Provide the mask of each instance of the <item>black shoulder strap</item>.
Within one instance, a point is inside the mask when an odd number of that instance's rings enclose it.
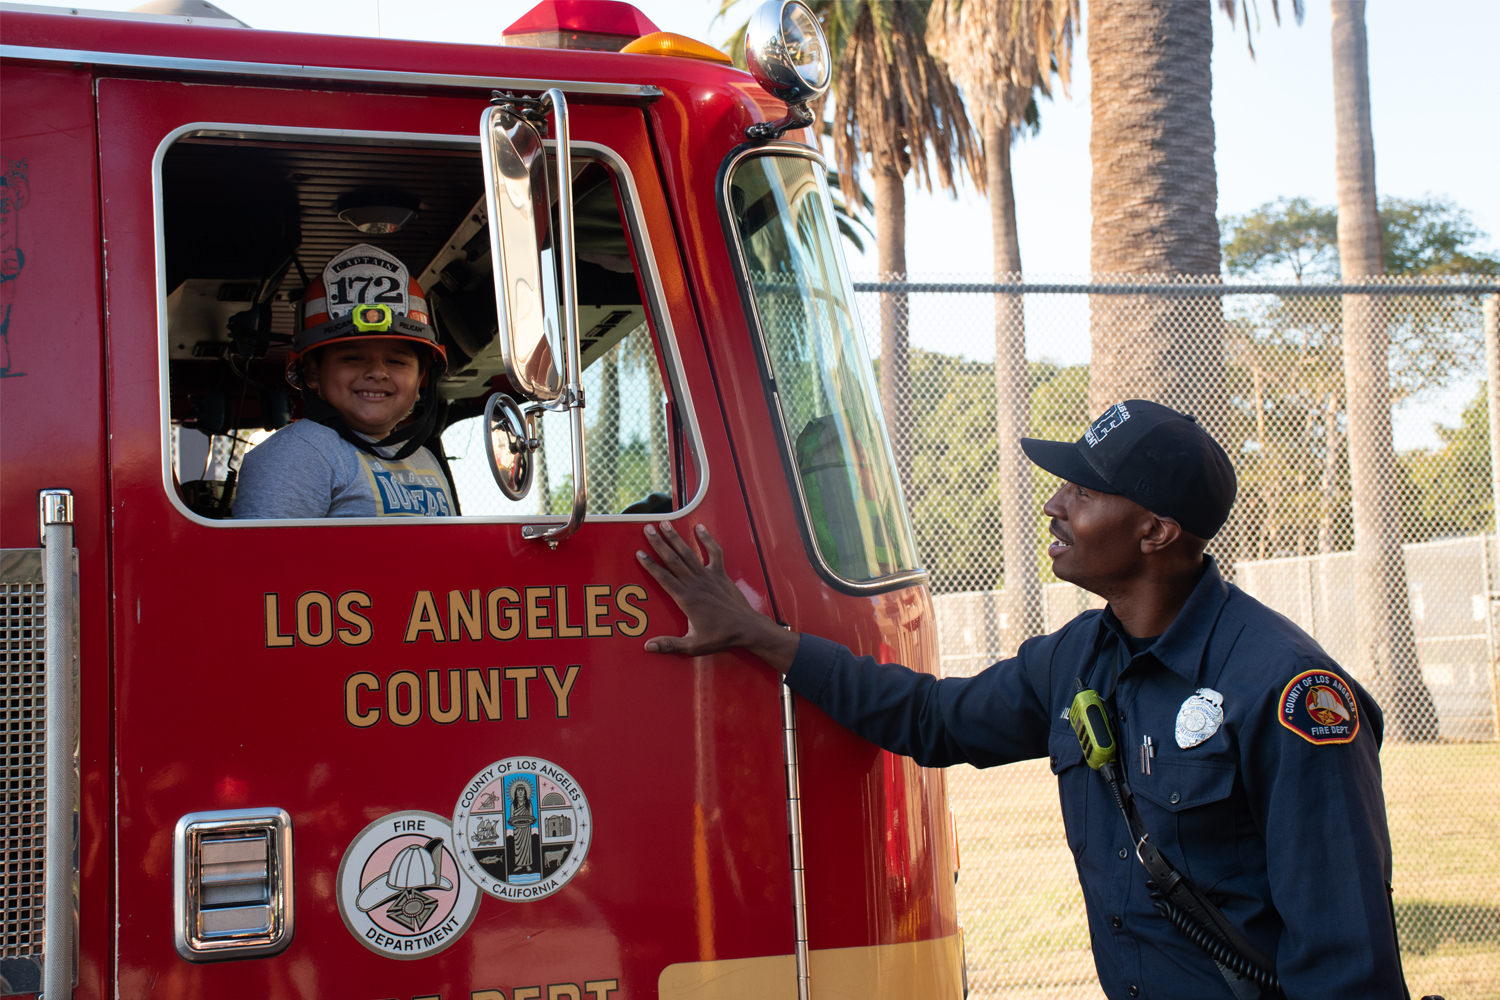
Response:
[[[308,388],[303,390],[303,415],[307,418],[335,430],[342,438],[361,450],[382,459],[388,458],[376,449],[402,445],[389,459],[399,461],[410,456],[428,440],[437,422],[436,389],[430,385],[422,389],[419,400],[422,411],[418,418],[410,424],[395,429],[390,435],[378,442],[370,442],[349,428],[340,413],[317,393]]]

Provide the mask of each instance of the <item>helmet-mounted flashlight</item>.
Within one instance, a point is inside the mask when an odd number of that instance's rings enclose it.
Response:
[[[351,313],[351,317],[356,330],[369,333],[389,331],[393,323],[394,315],[390,307],[385,304],[370,304],[356,306]]]

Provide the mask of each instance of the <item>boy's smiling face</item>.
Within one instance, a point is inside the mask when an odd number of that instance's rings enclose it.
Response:
[[[337,410],[351,429],[378,440],[385,438],[410,412],[415,404],[422,376],[419,351],[415,345],[406,341],[386,339],[337,341],[323,349],[318,357],[307,364],[304,374],[305,383]]]

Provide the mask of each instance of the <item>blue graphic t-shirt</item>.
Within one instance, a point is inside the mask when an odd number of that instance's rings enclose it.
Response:
[[[339,517],[453,516],[454,512],[452,489],[432,453],[424,446],[402,461],[376,456],[355,447],[330,428],[310,420],[300,420],[281,429],[247,454],[240,469],[233,511],[235,519],[301,519]],[[381,450],[394,455],[396,447]]]

